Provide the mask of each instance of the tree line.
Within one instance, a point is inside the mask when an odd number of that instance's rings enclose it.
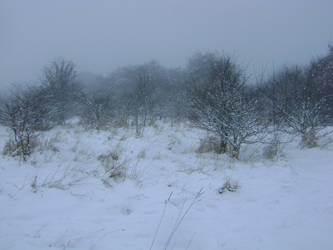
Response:
[[[122,67],[105,76],[93,76],[87,84],[84,78],[78,76],[75,64],[67,60],[54,61],[43,69],[40,82],[34,85],[21,88],[13,87],[10,95],[2,96],[0,100],[0,123],[10,129],[12,136],[11,155],[21,155],[24,161],[33,151],[33,141],[39,132],[63,124],[72,117],[80,117],[82,124],[93,129],[106,129],[112,126],[133,126],[138,136],[142,135],[144,128],[159,119],[168,119],[172,121],[188,121],[195,126],[206,130],[219,138],[219,153],[226,153],[238,159],[241,146],[247,143],[260,142],[268,134],[274,134],[280,131],[301,135],[303,147],[313,147],[317,145],[319,136],[326,127],[333,123],[333,48],[331,47],[326,55],[313,60],[305,66],[286,66],[255,83],[251,83],[242,67],[227,55],[216,53],[198,53],[192,56],[184,68],[167,68],[154,61],[139,65]]]

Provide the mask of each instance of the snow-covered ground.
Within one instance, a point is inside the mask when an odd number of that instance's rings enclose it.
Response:
[[[273,161],[262,158],[263,145],[251,145],[243,148],[241,161],[234,161],[226,156],[209,153],[200,154],[196,152],[201,140],[207,133],[182,124],[174,126],[165,123],[154,127],[146,128],[142,137],[136,138],[134,130],[121,128],[104,131],[87,130],[75,124],[59,127],[41,134],[38,148],[26,163],[7,156],[0,156],[0,249],[81,249],[115,249],[202,249],[206,250],[223,249],[277,249],[328,250],[333,249],[333,144],[320,148],[301,150],[298,146],[297,138],[291,143],[284,145],[281,155]],[[113,165],[119,166],[122,171],[126,171],[126,177],[110,178],[106,169]],[[217,192],[228,179],[241,187],[235,192]],[[0,127],[0,149],[8,139],[6,128]]]

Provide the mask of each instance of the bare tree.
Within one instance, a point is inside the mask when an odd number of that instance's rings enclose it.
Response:
[[[321,120],[321,110],[324,108],[326,100],[326,94],[320,90],[319,86],[315,80],[309,68],[291,67],[286,67],[271,78],[268,82],[266,94],[271,100],[274,110],[274,115],[278,117],[282,124],[289,129],[284,131],[300,134],[302,138],[301,145],[305,147],[313,147],[317,145],[318,135],[325,127]]]
[[[322,57],[316,58],[318,59],[313,60],[307,68],[307,78],[315,84],[315,89],[316,95],[319,95],[319,99],[323,99],[320,112],[320,117],[321,123],[326,124],[332,124],[333,120],[333,47],[330,45],[328,54]]]
[[[92,93],[84,93],[82,92],[79,98],[80,102],[83,106],[81,114],[82,119],[85,124],[98,130],[104,128],[108,125],[110,125],[115,115],[115,105],[112,98],[110,93],[100,93],[96,92]]]
[[[58,123],[63,123],[73,112],[77,98],[76,97],[80,90],[79,86],[75,81],[77,75],[74,63],[72,61],[61,60],[57,61],[54,61],[49,65],[44,68],[42,79],[42,82],[47,94],[49,101],[49,105],[53,105],[55,112],[53,115],[53,120]]]
[[[151,62],[146,64],[122,68],[116,72],[115,76],[117,84],[122,90],[120,94],[120,104],[128,110],[133,119],[136,129],[137,136],[142,134],[142,129],[156,118],[156,112],[158,105],[157,85],[161,82],[163,78],[161,73],[163,70],[161,66],[155,62]]]
[[[45,93],[43,88],[35,87],[31,87],[18,91],[18,90],[5,100],[3,102],[0,108],[0,117],[1,123],[8,127],[12,133],[14,144],[10,150],[12,155],[18,155],[22,156],[23,160],[26,160],[28,156],[32,153],[33,147],[33,141],[37,131],[49,128],[50,127],[49,120],[49,114],[53,111],[48,108],[48,101],[45,97]]]
[[[220,153],[228,152],[232,158],[239,158],[240,149],[242,144],[251,142],[250,138],[260,133],[259,121],[254,104],[255,100],[248,95],[246,91],[244,75],[238,66],[232,61],[230,57],[208,53],[206,54],[197,54],[191,60],[188,67],[189,75],[189,84],[188,89],[191,119],[195,125],[214,133],[220,137]]]
[[[175,68],[166,70],[166,78],[162,83],[157,86],[158,106],[158,115],[161,117],[168,117],[172,122],[176,121],[185,120],[186,118],[186,109],[187,105],[186,98],[186,75],[185,70],[178,68]]]

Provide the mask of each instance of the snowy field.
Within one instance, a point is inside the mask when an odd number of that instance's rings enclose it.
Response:
[[[333,250],[333,145],[329,144],[318,148],[302,150],[297,146],[299,138],[294,138],[292,142],[284,145],[276,160],[263,159],[263,145],[250,145],[243,148],[240,161],[234,161],[224,155],[196,152],[206,133],[183,124],[174,126],[164,123],[144,130],[142,137],[136,138],[134,130],[121,128],[103,131],[86,130],[76,124],[69,124],[41,134],[37,148],[27,162],[0,155],[0,249],[6,250],[47,249],[109,250],[136,249],[174,249],[213,250],[217,249],[308,250]],[[240,186],[233,191],[218,192],[227,180]],[[0,126],[0,149],[8,139],[8,131]],[[120,172],[111,178],[109,169],[117,166]]]

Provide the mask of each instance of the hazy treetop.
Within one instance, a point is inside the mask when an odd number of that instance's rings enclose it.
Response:
[[[69,0],[0,0],[0,86],[4,87],[13,82],[19,82],[37,79],[44,65],[58,57],[63,57],[73,60],[77,65],[79,70],[100,73],[107,73],[119,66],[140,63],[155,59],[167,66],[175,66],[184,65],[186,60],[193,52],[211,50],[224,51],[234,56],[242,63],[249,65],[250,70],[255,70],[252,65],[265,69],[279,66],[283,63],[299,63],[306,62],[316,56],[327,52],[327,45],[333,41],[333,0],[254,0],[139,0]]]

